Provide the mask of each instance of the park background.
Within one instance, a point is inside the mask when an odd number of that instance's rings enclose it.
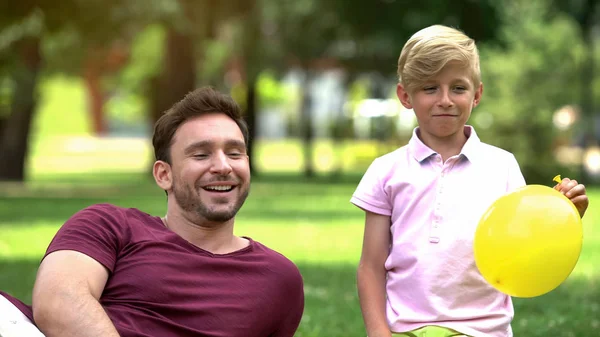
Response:
[[[597,68],[600,63],[600,0],[422,0],[86,0],[25,0],[0,2],[0,288],[29,303],[38,263],[56,230],[75,212],[93,203],[108,202],[162,216],[167,211],[163,192],[154,185],[149,170],[153,160],[150,140],[153,122],[165,109],[198,86],[211,85],[232,95],[241,105],[252,130],[251,155],[253,182],[250,196],[236,219],[236,234],[249,236],[283,253],[298,265],[305,280],[306,308],[297,336],[365,336],[354,281],[362,241],[363,213],[348,202],[362,174],[374,158],[405,144],[416,124],[413,112],[402,108],[395,97],[396,63],[403,44],[415,31],[437,22],[459,28],[478,41],[481,57],[485,96],[468,123],[475,126],[482,140],[515,153],[528,183],[550,185],[556,173],[585,182],[592,203],[584,220],[584,246],[576,268],[566,282],[549,294],[529,299],[515,299],[516,315],[513,325],[515,336],[600,336],[600,262],[599,203],[600,153],[600,81]]]

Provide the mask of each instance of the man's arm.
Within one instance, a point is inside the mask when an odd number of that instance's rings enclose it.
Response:
[[[100,337],[119,337],[118,333],[110,319],[100,304],[99,300],[108,278],[109,272],[104,266],[87,255],[75,251],[63,250],[51,253],[45,257],[39,268],[33,292],[32,303],[34,319],[39,329],[48,337]]]
[[[385,288],[386,280],[386,272],[384,264],[388,256],[391,238],[390,229],[390,217],[366,211],[365,227],[362,252],[357,272],[357,281],[359,300],[363,317],[368,337],[392,337],[386,317],[386,292]]]

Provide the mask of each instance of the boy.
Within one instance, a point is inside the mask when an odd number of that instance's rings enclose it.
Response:
[[[511,297],[497,291],[486,282],[477,270],[472,251],[473,238],[478,221],[489,205],[504,194],[526,184],[518,164],[511,153],[481,142],[474,129],[466,124],[473,108],[479,104],[483,91],[480,75],[478,51],[474,41],[457,29],[436,25],[415,33],[405,45],[399,57],[397,95],[404,107],[414,110],[418,123],[408,144],[375,160],[365,174],[350,201],[366,212],[363,249],[357,275],[359,297],[368,337],[412,336],[443,337],[451,336],[496,337],[513,336],[510,324],[513,317]],[[585,187],[566,177],[556,188],[572,200],[582,217],[588,205]]]

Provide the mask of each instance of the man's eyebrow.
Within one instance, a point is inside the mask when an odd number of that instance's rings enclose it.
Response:
[[[231,147],[246,148],[246,145],[244,141],[233,139],[229,139],[231,140],[227,140],[225,144],[227,147]]]
[[[184,152],[186,154],[188,154],[199,148],[203,148],[210,147],[213,143],[213,142],[206,140],[202,140],[204,141],[198,141],[191,144],[185,147]]]
[[[208,148],[214,146],[215,142],[208,140],[201,140],[203,141],[198,141],[191,144],[187,146],[184,150],[184,154],[189,154],[196,150],[200,148]],[[245,142],[239,140],[231,139],[226,141],[225,142],[225,146],[228,147],[234,147],[243,149],[247,148]]]

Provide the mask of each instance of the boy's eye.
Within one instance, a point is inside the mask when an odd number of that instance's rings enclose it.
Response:
[[[429,87],[424,87],[423,90],[426,91],[432,91],[436,90],[436,87],[434,86],[427,86]]]

